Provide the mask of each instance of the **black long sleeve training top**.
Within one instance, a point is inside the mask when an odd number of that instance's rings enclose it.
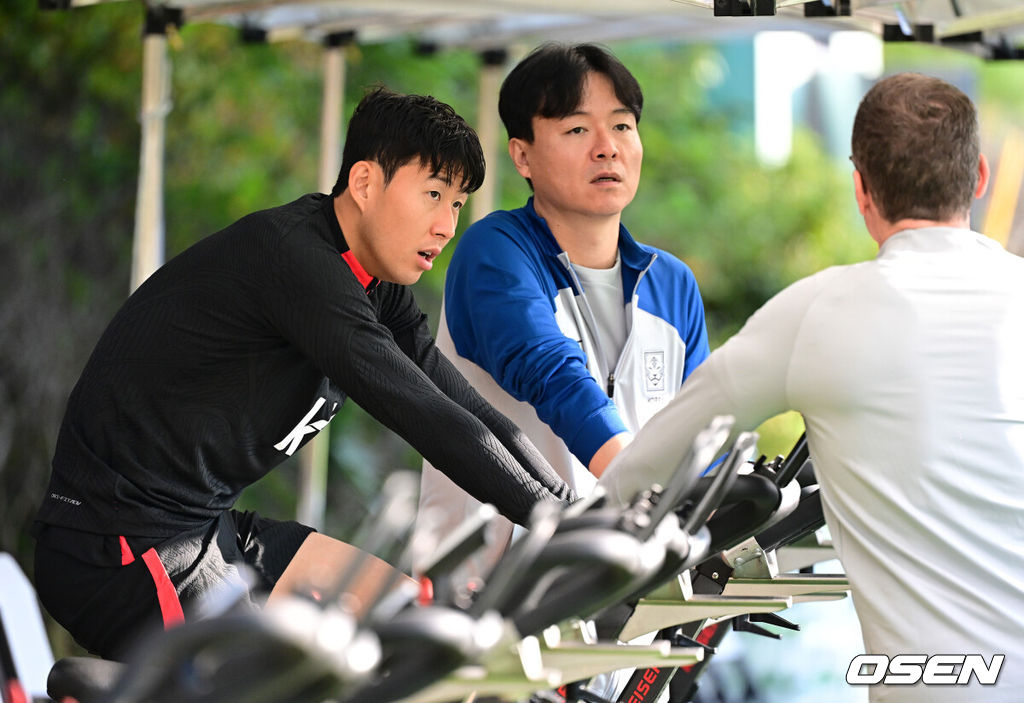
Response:
[[[348,396],[400,436],[474,497],[493,504],[510,519],[523,524],[537,500],[571,498],[569,489],[519,430],[481,398],[436,348],[425,319],[407,287],[371,279],[349,252],[328,196],[313,193],[281,207],[254,213],[192,246],[157,270],[125,303],[102,336],[71,395],[56,445],[51,483],[38,516],[40,522],[97,533],[163,537],[191,528],[232,506],[242,489],[262,477],[322,429]]]

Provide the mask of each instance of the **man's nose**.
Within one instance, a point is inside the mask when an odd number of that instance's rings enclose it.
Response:
[[[616,142],[610,130],[602,129],[595,130],[595,138],[593,146],[593,157],[600,160],[605,159],[615,159],[618,154],[618,150]]]
[[[432,233],[447,240],[449,240],[454,237],[458,218],[458,211],[453,209],[443,208],[439,215],[435,218]]]

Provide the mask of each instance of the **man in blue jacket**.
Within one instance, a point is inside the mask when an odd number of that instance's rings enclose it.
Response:
[[[635,78],[615,56],[595,45],[545,44],[513,68],[500,90],[499,111],[508,133],[510,158],[534,194],[519,210],[495,212],[472,225],[461,237],[447,274],[444,307],[437,337],[438,345],[480,393],[523,429],[565,481],[585,495],[608,463],[646,421],[673,397],[686,377],[709,353],[702,301],[692,271],[675,256],[636,242],[621,223],[621,213],[637,192],[643,149],[637,129],[644,96]],[[475,511],[478,503],[428,463],[423,470],[420,525],[449,530]],[[469,570],[483,576],[506,549],[512,534],[512,524],[503,520],[493,529],[491,545],[477,555]]]

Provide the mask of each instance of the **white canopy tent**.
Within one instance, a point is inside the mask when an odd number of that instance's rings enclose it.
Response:
[[[133,289],[164,262],[163,172],[165,118],[171,106],[167,28],[175,24],[213,22],[236,26],[245,41],[307,40],[324,46],[319,188],[330,191],[340,166],[346,43],[379,43],[409,36],[426,46],[460,47],[480,53],[478,130],[489,165],[499,157],[500,145],[497,94],[510,48],[534,45],[545,40],[604,42],[641,37],[705,40],[772,30],[797,30],[819,36],[840,30],[858,29],[876,33],[887,41],[918,41],[942,43],[992,59],[1024,59],[1024,2],[1020,0],[431,0],[171,0],[165,3],[147,2],[144,39],[140,161],[131,284]],[[327,456],[324,432],[303,454],[298,519],[317,528],[323,525]],[[494,208],[493,177],[473,198],[473,220]],[[71,9],[106,2],[139,0],[39,0],[46,9]]]
[[[343,47],[347,42],[374,43],[412,36],[423,45],[467,48],[481,53],[479,130],[488,157],[494,153],[497,135],[494,99],[508,47],[553,39],[569,41],[609,41],[639,37],[707,39],[761,31],[794,29],[821,36],[837,30],[860,29],[877,33],[888,41],[909,40],[940,42],[992,58],[1022,58],[1017,46],[1024,38],[1024,3],[1019,0],[710,0],[406,0],[172,0],[166,3],[146,3],[141,121],[143,126],[132,282],[133,288],[162,263],[163,236],[162,179],[164,120],[170,105],[169,61],[166,46],[166,28],[173,24],[215,22],[237,26],[246,40],[274,41],[303,39],[324,45],[324,89],[322,113],[320,187],[328,190],[336,174],[341,141],[342,101],[345,70]],[[73,8],[118,0],[40,0],[43,7]],[[473,201],[484,211],[490,210],[492,194],[486,187]]]

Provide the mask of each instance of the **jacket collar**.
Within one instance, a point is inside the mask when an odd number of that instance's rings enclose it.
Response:
[[[624,225],[620,221],[618,246],[622,266],[635,272],[641,271],[649,265],[656,253],[653,248],[639,243],[633,238]],[[557,257],[564,252],[551,232],[545,220],[536,211],[534,207],[534,198],[531,196],[521,211],[532,226],[547,254],[551,256]]]
[[[373,291],[381,281],[368,273],[358,261],[346,241],[334,210],[333,199],[329,195],[324,197],[322,205],[322,211],[327,222],[328,227],[334,239],[341,256],[367,294]]]

